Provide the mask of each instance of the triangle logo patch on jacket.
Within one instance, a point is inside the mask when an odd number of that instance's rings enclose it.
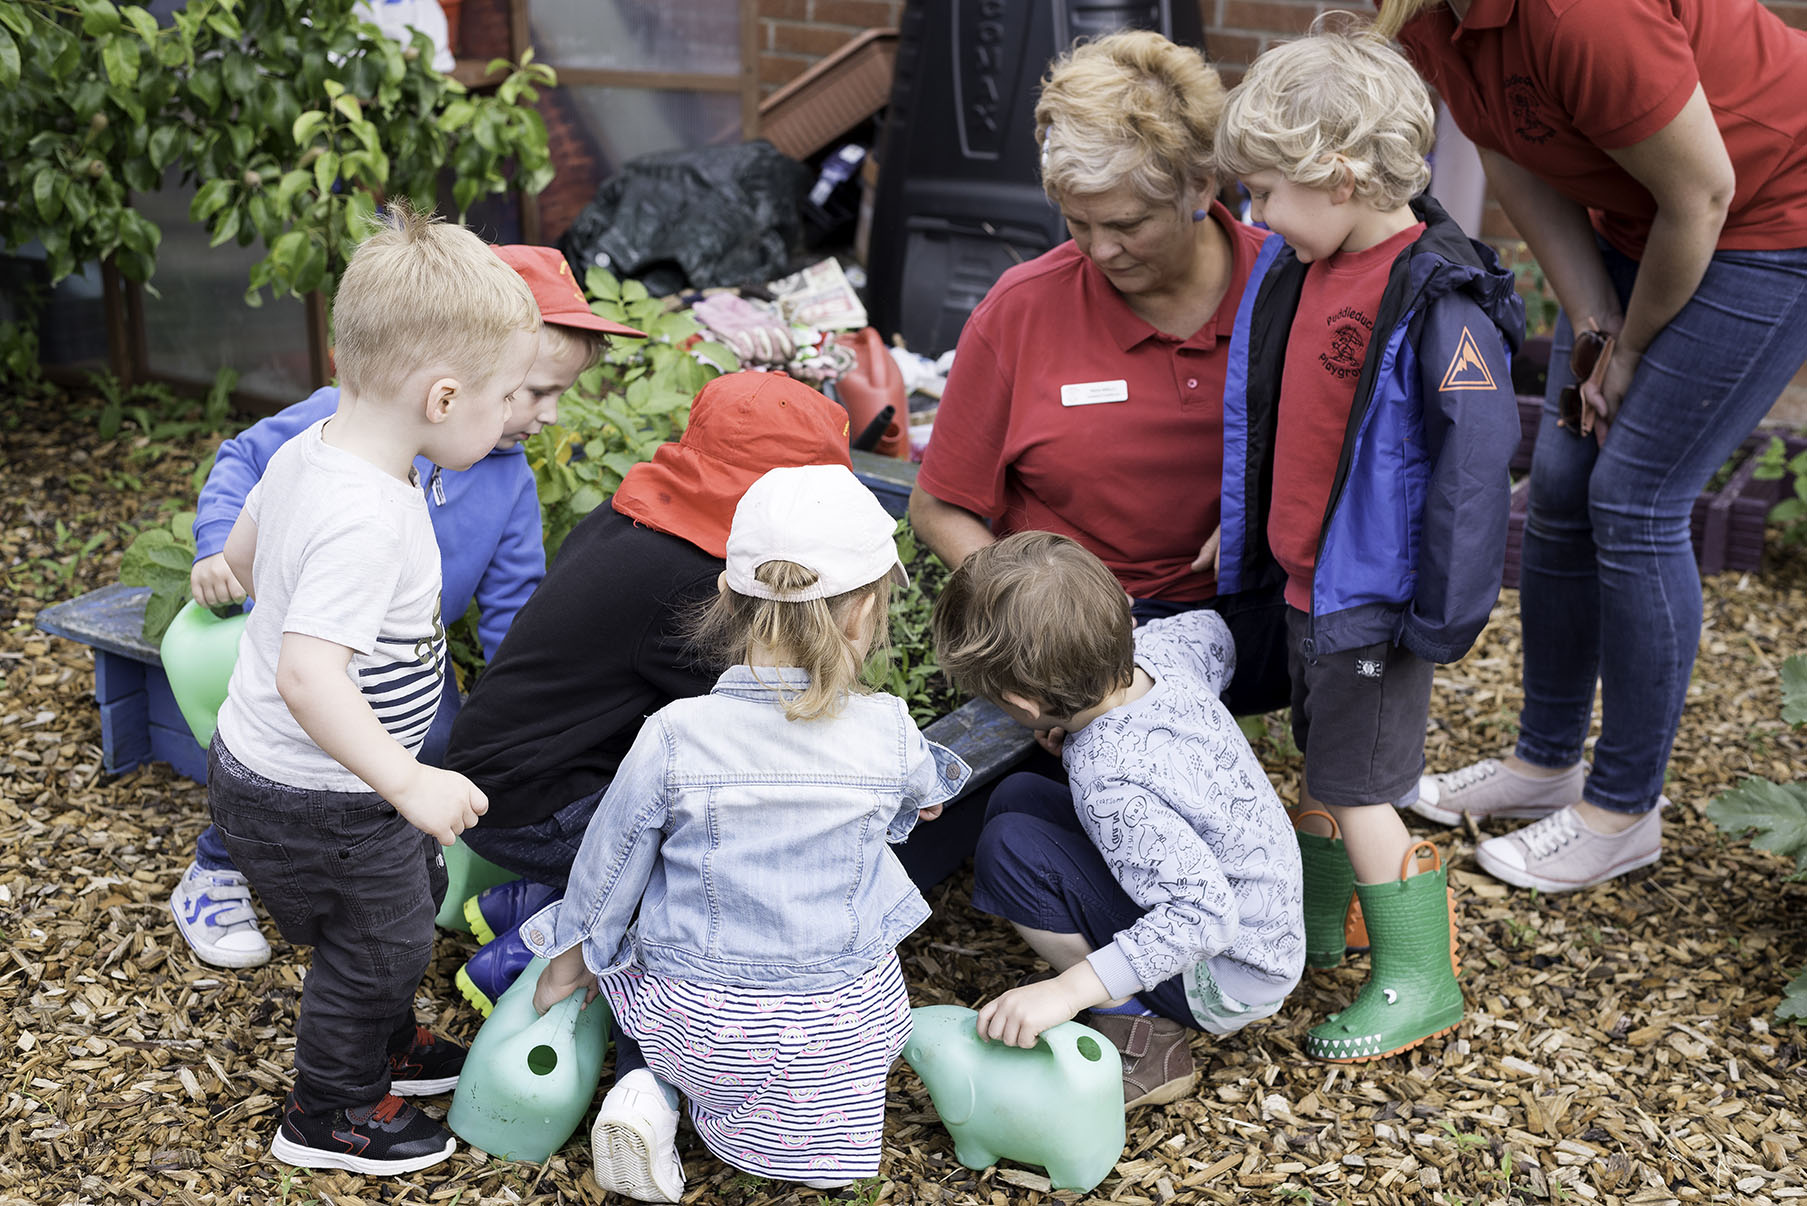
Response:
[[[1476,390],[1495,390],[1496,383],[1481,354],[1468,327],[1464,326],[1457,348],[1439,386],[1441,392]]]

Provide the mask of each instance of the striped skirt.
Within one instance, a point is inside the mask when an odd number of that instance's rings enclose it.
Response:
[[[718,1159],[754,1175],[787,1180],[854,1180],[875,1175],[879,1167],[887,1074],[911,1033],[909,1003],[899,963],[891,953],[868,972],[839,989],[812,995],[787,995],[683,981],[628,968],[600,977],[617,1024],[638,1042],[653,1073],[685,1095],[695,1129]]]

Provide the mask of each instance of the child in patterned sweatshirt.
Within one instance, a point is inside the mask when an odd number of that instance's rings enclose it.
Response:
[[[1110,1038],[1123,1055],[1125,1107],[1175,1101],[1196,1084],[1191,1030],[1224,1036],[1276,1011],[1303,971],[1302,863],[1284,808],[1219,695],[1234,671],[1234,644],[1221,616],[1201,609],[1133,628],[1128,601],[1108,568],[1075,541],[1046,532],[1022,532],[973,553],[951,577],[935,606],[934,631],[940,665],[962,688],[989,699],[1060,752],[1069,783],[1026,772],[1004,779],[992,796],[975,856],[973,905],[1008,920],[1057,975],[1011,989],[979,1010],[981,1036],[1028,1048],[1044,1029],[1075,1017]]]

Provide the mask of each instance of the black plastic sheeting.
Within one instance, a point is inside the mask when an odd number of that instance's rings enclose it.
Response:
[[[656,153],[634,158],[604,183],[558,243],[578,275],[598,264],[619,277],[640,279],[652,294],[662,296],[688,289],[762,283],[786,274],[803,234],[801,207],[813,178],[806,166],[781,154],[769,142],[758,140],[737,145]]]

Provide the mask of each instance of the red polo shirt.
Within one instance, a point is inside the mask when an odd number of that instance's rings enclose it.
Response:
[[[990,520],[998,536],[1021,530],[1045,530],[1071,536],[1103,560],[1131,595],[1186,603],[1214,596],[1214,574],[1191,572],[1190,564],[1219,521],[1222,460],[1222,392],[1234,316],[1265,232],[1243,225],[1215,202],[1210,215],[1230,235],[1232,279],[1214,318],[1184,340],[1159,332],[1134,313],[1104,275],[1070,241],[1006,272],[972,313],[962,333],[917,482],[930,494]]]
[[[1677,116],[1698,83],[1705,92],[1735,171],[1737,188],[1718,245],[1721,249],[1775,249],[1807,246],[1807,32],[1790,28],[1755,0],[1474,0],[1460,27],[1446,6],[1437,6],[1408,22],[1399,37],[1411,60],[1442,96],[1463,133],[1479,145],[1502,153],[1592,211],[1597,230],[1619,251],[1640,259],[1656,209],[1650,193],[1605,153],[1648,139]]]

